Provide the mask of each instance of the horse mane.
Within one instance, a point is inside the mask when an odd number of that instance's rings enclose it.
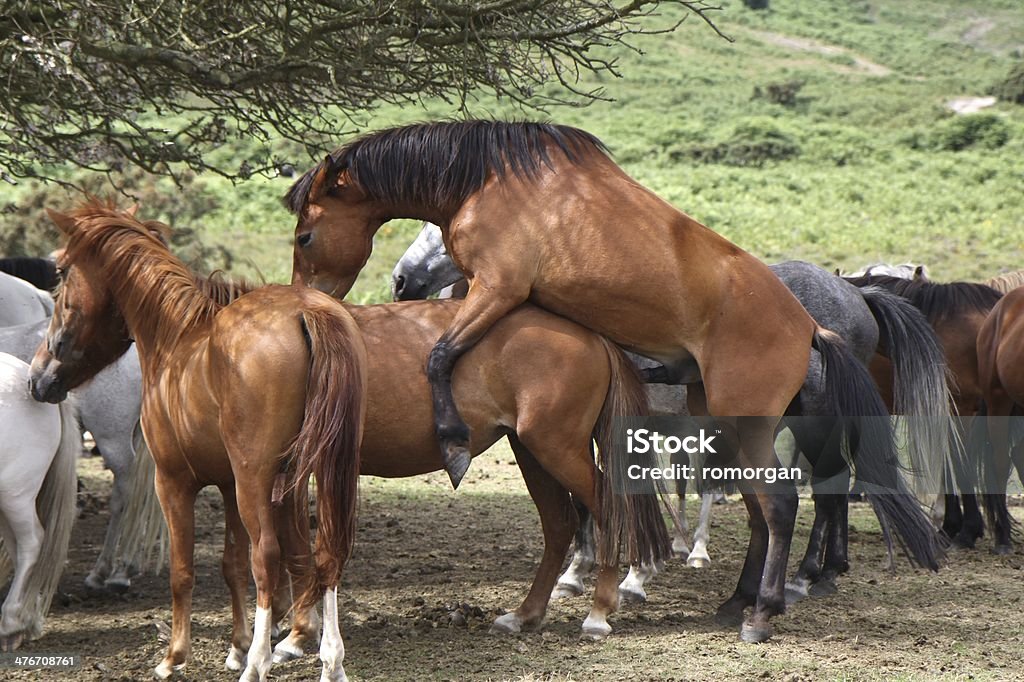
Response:
[[[982,283],[1004,294],[1008,293],[1014,289],[1024,286],[1024,270],[1019,270],[1002,274],[989,278]]]
[[[222,271],[218,270],[205,277],[193,274],[195,284],[206,297],[214,301],[218,309],[225,307],[241,296],[261,286],[243,278],[231,278]]]
[[[918,308],[930,323],[940,322],[962,313],[974,313],[987,314],[1004,294],[985,284],[970,282],[937,283],[929,280],[920,279],[910,280],[891,276],[873,275],[858,277],[844,277],[844,279],[859,287],[870,285],[878,286],[909,301],[913,305]]]
[[[218,284],[201,285],[190,271],[145,224],[120,211],[112,204],[90,199],[68,214],[76,223],[76,229],[69,239],[66,249],[66,256],[72,264],[85,255],[103,261],[107,285],[119,302],[123,315],[135,318],[138,324],[155,330],[155,336],[163,344],[173,345],[194,328],[209,323],[223,305],[210,292],[222,286]]]
[[[47,258],[27,257],[8,257],[0,259],[0,271],[26,281],[38,288],[45,291],[53,291],[58,283],[55,262]]]
[[[332,182],[342,171],[347,171],[352,182],[374,200],[398,204],[425,204],[436,207],[459,205],[481,188],[491,174],[501,178],[509,173],[518,178],[535,179],[542,166],[553,167],[549,148],[554,147],[572,163],[579,164],[587,151],[594,150],[607,155],[608,149],[596,136],[576,128],[548,123],[470,120],[421,123],[387,129],[362,136],[335,150],[322,162],[299,178],[284,196],[284,204],[293,214],[299,214],[309,200],[315,178],[323,171]]]

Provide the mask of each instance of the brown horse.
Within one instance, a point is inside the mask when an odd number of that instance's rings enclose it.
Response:
[[[1024,288],[1014,288],[997,303],[982,325],[977,336],[978,370],[988,417],[986,421],[992,449],[991,461],[982,460],[982,483],[987,493],[1005,496],[1012,459],[1022,480],[1024,480],[1024,454],[1019,447],[1011,449],[1010,416],[1019,418],[1024,407]],[[995,551],[998,555],[1012,553],[1011,533],[1013,521],[1007,512],[1005,515],[996,514],[994,519]]]
[[[948,387],[952,398],[951,413],[966,420],[977,414],[983,398],[985,382],[979,375],[979,348],[977,338],[983,323],[1002,295],[998,290],[981,283],[967,282],[936,283],[921,275],[910,279],[888,276],[845,277],[856,286],[877,286],[906,299],[921,311],[932,326],[942,345],[949,371]],[[955,472],[963,504],[962,515],[956,496],[947,491],[945,498],[945,515],[943,529],[957,547],[972,548],[984,532],[984,525],[974,491],[974,477],[967,464],[960,464],[960,471]],[[876,355],[870,367],[884,396],[891,400],[892,366],[886,359]],[[983,499],[991,520],[1008,519],[1005,496],[986,494]],[[966,427],[959,435],[965,443],[969,437]],[[997,545],[1001,544],[997,530]]]
[[[419,218],[441,226],[447,251],[470,283],[465,302],[429,355],[427,364],[437,429],[447,471],[457,486],[468,465],[469,428],[456,411],[450,377],[457,358],[475,345],[498,320],[526,300],[578,322],[629,349],[662,362],[678,383],[703,380],[709,414],[724,417],[765,417],[737,421],[741,467],[779,467],[773,444],[776,425],[806,380],[812,346],[848,367],[858,364],[835,336],[823,331],[766,265],[657,197],[626,174],[609,157],[600,141],[582,130],[548,124],[472,121],[420,124],[382,131],[351,142],[299,179],[285,196],[286,203],[297,216],[293,279],[343,297],[369,257],[375,232],[391,218]],[[756,607],[740,633],[747,641],[763,641],[771,635],[770,617],[784,610],[784,582],[798,498],[793,488],[754,481],[743,490],[753,532],[737,591],[718,611],[725,622],[740,623],[745,606]]]
[[[602,532],[602,565],[592,610],[584,624],[584,634],[597,639],[610,633],[606,616],[617,607],[617,545],[623,545],[626,555],[657,561],[669,556],[670,542],[653,495],[631,499],[612,494],[618,483],[596,470],[590,446],[592,435],[597,439],[605,471],[615,471],[608,460],[622,455],[611,439],[613,417],[644,412],[642,386],[619,348],[572,322],[527,305],[501,321],[461,365],[455,376],[456,397],[473,424],[472,450],[476,455],[507,434],[540,515],[545,537],[544,555],[529,594],[518,609],[497,619],[493,630],[507,633],[540,625],[562,560],[576,527],[576,515],[569,500],[570,491],[596,515]],[[389,477],[410,476],[441,469],[422,359],[457,312],[458,302],[431,301],[367,307],[347,306],[367,343],[367,412],[361,451],[361,474]],[[90,306],[93,315],[80,315],[77,323],[89,325],[75,336],[97,344],[99,339],[118,338],[125,324],[116,306]],[[316,613],[301,611],[290,636],[274,648],[275,660],[302,655],[302,642],[316,635]],[[201,282],[201,291],[224,305],[246,292],[246,285],[215,280]],[[244,591],[232,590],[235,635],[230,660],[238,661],[237,635],[245,630]],[[274,613],[282,614],[287,605],[287,584],[280,582]],[[225,576],[234,575],[237,553],[225,551]],[[89,355],[93,348],[76,344],[74,350]],[[230,517],[232,500],[226,499],[224,508]],[[64,297],[73,296],[67,285]]]
[[[359,457],[366,389],[366,355],[361,335],[349,315],[331,297],[303,288],[275,286],[257,290],[224,307],[216,304],[154,234],[128,214],[92,201],[67,215],[50,212],[69,242],[59,264],[63,279],[49,332],[32,365],[32,393],[37,399],[56,402],[136,342],[143,373],[142,427],[157,467],[156,489],[171,535],[172,632],[168,652],[154,672],[163,679],[184,666],[189,653],[194,540],[194,502],[200,488],[215,484],[224,496],[227,521],[224,573],[234,599],[235,628],[228,663],[238,669],[248,648],[244,680],[264,680],[271,665],[271,608],[283,557],[287,557],[306,606],[322,595],[326,622],[321,643],[324,680],[344,680],[343,651],[337,620],[337,585],[354,536]],[[318,527],[314,575],[310,565],[308,538],[293,531],[297,511],[306,519],[306,482],[312,472],[317,477]],[[250,635],[244,608],[249,542],[255,547],[251,561],[257,592],[255,631]],[[316,628],[296,619],[293,636],[301,639]],[[113,317],[117,324],[96,327],[92,320]]]

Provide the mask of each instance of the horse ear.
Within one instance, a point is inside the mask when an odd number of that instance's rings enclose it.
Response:
[[[922,265],[918,265],[914,270],[913,277],[914,280],[927,280],[926,266]]]
[[[46,210],[49,217],[64,234],[71,235],[76,226],[76,222],[74,218],[66,214],[47,208]]]
[[[310,185],[309,198],[311,201],[319,198],[325,191],[328,178],[328,169],[333,161],[329,155],[320,166]]]
[[[162,222],[154,220],[148,220],[142,222],[149,232],[158,239],[166,246],[169,246],[169,240],[173,232],[172,228],[168,225]]]
[[[137,202],[123,211],[128,216],[133,218],[136,217],[140,204]]]
[[[834,273],[835,276],[842,276],[842,272],[841,268],[837,268],[839,267],[835,268]]]

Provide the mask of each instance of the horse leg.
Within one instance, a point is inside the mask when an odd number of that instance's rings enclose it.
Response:
[[[964,525],[964,514],[961,509],[961,498],[956,494],[946,492],[943,496],[944,503],[943,508],[943,518],[941,527],[941,531],[946,537],[951,539],[952,546],[956,548],[971,548],[971,545],[961,545],[959,541],[959,537]]]
[[[789,483],[767,484],[754,480],[753,484],[759,506],[763,513],[768,532],[767,550],[753,614],[749,620],[744,621],[741,631],[741,640],[754,643],[766,641],[771,635],[770,618],[785,611],[785,576],[797,511],[798,499],[795,488]],[[768,418],[742,418],[738,421],[741,456],[752,465],[769,463],[773,466],[779,467],[778,457],[774,454],[774,424]]]
[[[497,618],[491,628],[491,633],[509,633],[538,628],[546,612],[547,603],[558,574],[558,570],[575,531],[576,517],[568,491],[549,473],[541,466],[532,452],[515,437],[510,435],[509,441],[530,494],[540,514],[545,544],[541,562],[528,595],[518,609]]]
[[[797,571],[793,577],[786,585],[786,604],[793,604],[810,594],[810,587],[820,578],[822,567],[822,557],[829,516],[825,507],[832,502],[829,495],[823,493],[819,494],[815,493],[813,497],[814,509],[814,519],[805,554]]]
[[[1006,503],[1006,489],[1011,467],[1009,421],[1013,405],[1005,393],[999,391],[994,395],[986,396],[988,432],[992,448],[990,466],[987,467],[987,480],[982,482],[985,490],[986,506],[994,515],[993,531],[994,546],[992,551],[997,554],[1012,554],[1011,522]]]
[[[705,493],[701,496],[701,507],[698,525],[693,538],[693,548],[687,560],[687,565],[691,567],[702,568],[709,566],[711,562],[707,549],[709,538],[710,517],[714,498],[714,493]]]
[[[963,507],[963,523],[954,540],[954,545],[963,548],[974,548],[976,541],[984,536],[984,522],[977,495],[972,493],[962,495],[961,500]]]
[[[679,524],[674,530],[672,546],[673,553],[684,559],[688,559],[691,551],[688,544],[689,526],[686,514],[686,494],[687,482],[685,477],[679,477],[676,481],[676,490],[678,501],[678,508]]]
[[[244,668],[246,661],[246,654],[252,642],[252,636],[247,617],[247,605],[249,538],[239,515],[234,488],[226,486],[221,488],[225,514],[225,532],[222,562],[222,574],[231,596],[232,618],[232,629],[231,646],[225,661],[225,667],[229,670],[237,672]]]
[[[172,622],[171,635],[167,653],[154,672],[159,679],[167,679],[175,672],[184,668],[190,651],[190,641],[192,594],[194,582],[194,506],[198,489],[195,482],[182,472],[164,473],[158,468],[155,479],[155,487],[168,527],[170,543],[170,580],[172,604]]]
[[[312,581],[315,573],[309,548],[309,523],[304,512],[297,518],[294,511],[308,509],[306,487],[287,496],[283,504],[277,508],[279,535],[292,590],[296,594],[303,594]],[[288,635],[275,646],[273,656],[274,664],[304,656],[306,644],[317,640],[321,624],[315,606],[304,609],[296,609],[293,613],[291,630]],[[276,593],[272,610],[276,621],[281,597],[288,593],[289,581],[281,580]],[[301,501],[296,505],[292,495],[301,495]]]
[[[829,516],[822,569],[819,578],[810,588],[809,593],[817,597],[833,594],[839,591],[835,579],[849,570],[848,555],[848,518],[849,500],[847,494],[828,495],[827,512]],[[890,547],[889,555],[892,560],[891,541],[891,532],[887,536]],[[849,486],[849,476],[846,476],[846,486]]]
[[[321,682],[346,682],[347,678],[343,668],[343,661],[345,652],[339,624],[337,601],[337,585],[325,591],[323,611],[324,615],[320,652],[320,658],[322,662]]]
[[[240,678],[240,682],[261,682],[266,679],[272,664],[271,631],[273,623],[272,612],[273,597],[277,588],[280,571],[281,551],[275,526],[275,520],[271,505],[273,476],[262,475],[257,471],[243,469],[236,472],[235,490],[241,519],[252,545],[251,563],[257,594],[253,639],[248,651],[246,667]]]
[[[592,572],[595,566],[594,527],[593,517],[589,510],[574,498],[573,503],[579,519],[579,523],[574,540],[574,553],[568,568],[558,579],[557,583],[551,595],[552,600],[581,594],[585,591],[584,578]]]
[[[15,567],[13,578],[0,614],[0,651],[12,651],[20,646],[24,640],[38,634],[31,631],[36,624],[33,617],[36,595],[27,593],[27,581],[37,562],[44,538],[44,530],[36,514],[35,497],[22,494],[0,499],[0,515],[4,520],[4,541],[7,546],[10,559]]]
[[[726,627],[736,627],[742,623],[745,608],[755,604],[769,542],[768,529],[757,497],[748,491],[743,491],[742,497],[748,513],[751,534],[746,555],[738,583],[733,595],[718,607],[715,617],[719,624]]]
[[[113,454],[120,451],[112,445],[105,445],[102,451],[105,463],[113,475],[113,485],[109,500],[110,517],[108,522],[103,546],[95,566],[86,580],[86,585],[92,589],[106,588],[119,594],[130,590],[132,567],[123,561],[117,563],[116,569],[112,571],[121,526],[123,509],[128,498],[131,474],[132,452],[128,450],[128,457],[117,457]]]
[[[500,272],[494,281],[485,281],[479,276],[471,281],[468,293],[458,312],[447,329],[430,352],[427,363],[427,374],[430,385],[435,418],[435,429],[440,441],[444,465],[454,488],[458,487],[470,464],[469,439],[469,428],[458,413],[451,386],[452,373],[456,360],[479,340],[495,322],[528,298],[530,283],[513,274],[504,277]]]

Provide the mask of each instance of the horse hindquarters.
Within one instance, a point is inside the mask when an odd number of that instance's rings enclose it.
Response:
[[[14,578],[4,602],[0,622],[0,649],[7,651],[15,649],[26,639],[35,639],[42,634],[45,618],[65,565],[71,532],[76,514],[77,488],[76,463],[81,450],[81,437],[73,401],[65,401],[56,407],[31,402],[31,409],[57,413],[56,425],[59,430],[54,451],[47,442],[46,451],[35,453],[38,462],[49,457],[49,466],[35,495],[3,497],[0,502],[1,523],[5,530],[3,539],[15,568]]]
[[[900,476],[892,424],[887,411],[866,369],[849,352],[840,338],[826,330],[817,330],[814,339],[814,347],[821,354],[826,392],[832,413],[847,421],[845,428],[858,480],[863,483],[881,522],[895,529],[905,552],[913,563],[937,571],[942,552],[937,535],[928,518]],[[855,423],[858,440],[849,441],[853,436]]]

